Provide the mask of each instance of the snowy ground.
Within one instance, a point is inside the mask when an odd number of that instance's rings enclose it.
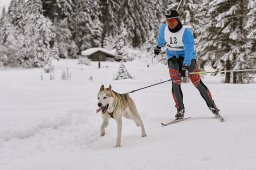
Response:
[[[9,69],[0,71],[0,170],[101,170],[105,169],[118,170],[159,170],[256,170],[256,135],[254,131],[256,127],[256,116],[255,112],[256,100],[256,84],[220,84],[221,77],[206,76],[203,80],[210,90],[226,121],[222,123],[212,118],[212,115],[198,92],[191,83],[182,84],[187,117],[191,115],[192,119],[166,127],[161,127],[159,122],[166,121],[174,117],[175,111],[174,103],[171,96],[171,82],[166,83],[130,94],[135,102],[143,120],[148,136],[144,138],[140,137],[140,131],[131,120],[124,119],[123,123],[122,148],[114,148],[116,137],[116,123],[112,119],[104,137],[99,137],[99,129],[101,122],[100,114],[94,112],[97,108],[97,100],[96,96],[101,84],[107,85],[112,84],[113,89],[119,93],[123,93],[155,83],[169,79],[168,71],[165,65],[157,64],[146,67],[147,62],[142,60],[124,64],[135,80],[112,80],[117,71],[119,63],[102,63],[103,69],[97,69],[97,63],[92,63],[91,66],[78,65],[76,60],[63,60],[55,64],[55,80],[49,80],[49,74],[43,74],[44,80],[41,80],[42,69]],[[61,80],[61,74],[68,66],[71,73],[71,80]],[[88,80],[91,75],[93,80]]]

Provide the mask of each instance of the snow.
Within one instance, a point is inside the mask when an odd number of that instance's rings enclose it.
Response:
[[[9,5],[11,0],[0,0],[0,9],[4,7],[6,7],[6,9]]]
[[[88,56],[94,53],[99,51],[103,52],[112,56],[114,56],[116,55],[112,52],[106,49],[102,48],[89,48],[89,49],[82,51],[81,54],[85,56]]]
[[[192,119],[166,127],[161,127],[160,122],[165,122],[174,117],[175,111],[174,102],[171,95],[171,83],[169,82],[133,93],[131,96],[135,102],[144,124],[148,136],[144,138],[140,137],[140,130],[131,120],[123,119],[122,148],[114,148],[116,137],[116,122],[111,118],[105,137],[100,137],[99,130],[102,121],[99,113],[95,113],[97,106],[97,93],[102,83],[106,86],[111,85],[116,92],[123,93],[143,87],[169,79],[167,67],[161,64],[151,64],[147,68],[148,60],[138,60],[131,62],[125,63],[126,68],[136,79],[113,80],[114,75],[117,71],[120,63],[112,62],[102,62],[102,68],[98,69],[98,62],[92,62],[90,66],[78,65],[76,60],[63,60],[54,63],[55,69],[55,80],[50,80],[49,74],[43,73],[41,69],[9,69],[0,71],[0,170],[89,170],[94,169],[99,170],[103,169],[120,170],[153,170],[158,169],[167,170],[198,170],[202,169],[213,170],[256,170],[256,133],[254,133],[256,115],[254,109],[256,102],[256,84],[221,84],[222,77],[206,76],[202,79],[211,92],[226,121],[222,123],[214,119],[196,88],[190,83],[183,83],[182,86],[187,117],[191,115]],[[61,80],[61,73],[68,67],[71,74],[71,80]],[[41,73],[45,79],[41,81]]]

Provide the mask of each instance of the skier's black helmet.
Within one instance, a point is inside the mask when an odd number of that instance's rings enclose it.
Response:
[[[168,18],[175,18],[179,19],[179,14],[176,10],[169,8],[168,7],[165,11],[165,17]]]

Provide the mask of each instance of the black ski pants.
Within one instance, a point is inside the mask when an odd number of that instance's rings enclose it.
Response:
[[[182,72],[182,67],[184,58],[183,57],[175,58],[177,57],[173,57],[169,59],[168,60],[168,64],[170,76],[172,80],[172,92],[173,98],[175,102],[177,110],[184,109],[183,96],[182,90],[181,87],[181,75],[185,73]],[[191,81],[194,85],[199,91],[201,95],[205,101],[208,107],[212,107],[216,108],[214,101],[209,90],[206,86],[202,81],[199,74],[195,75],[197,74],[192,75],[192,74],[188,76]],[[188,72],[196,72],[201,71],[197,68],[197,64],[195,59],[194,58],[191,62],[191,66],[190,64]]]

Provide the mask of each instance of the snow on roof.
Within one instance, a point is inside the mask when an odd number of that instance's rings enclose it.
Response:
[[[114,56],[116,55],[112,52],[104,48],[91,48],[86,50],[85,50],[81,52],[82,55],[87,56],[88,56],[99,51],[103,52],[112,56]]]

